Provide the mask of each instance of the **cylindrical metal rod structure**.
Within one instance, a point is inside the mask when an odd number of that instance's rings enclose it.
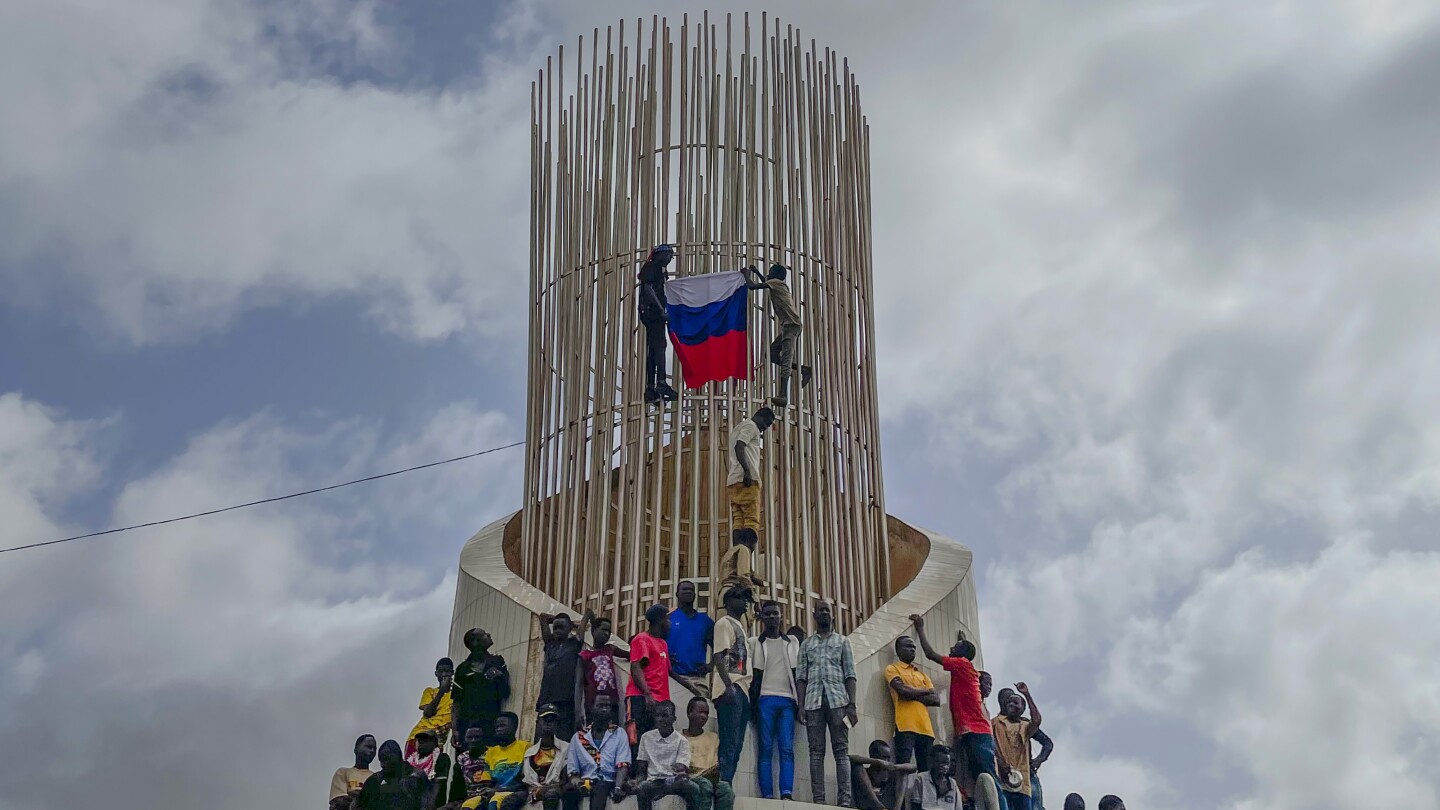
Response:
[[[678,252],[671,271],[678,277],[780,263],[790,267],[789,283],[805,324],[797,358],[814,369],[814,382],[804,389],[793,379],[790,402],[764,441],[758,573],[769,583],[757,596],[781,601],[789,622],[809,627],[812,600],[832,600],[841,629],[853,629],[890,595],[874,355],[868,129],[849,63],[766,15],[714,18],[657,18],[597,30],[547,61],[532,87],[531,273],[526,465],[519,556],[523,578],[564,604],[612,617],[618,633],[636,632],[648,604],[671,600],[679,580],[695,581],[702,609],[714,609],[718,561],[731,544],[726,479],[729,430],[775,394],[777,369],[769,363],[768,344],[777,334],[764,293],[751,293],[749,323],[750,380],[707,384],[658,409],[644,403],[644,338],[637,311],[637,270],[653,245],[670,242]],[[679,370],[671,350],[669,375],[678,386]]]

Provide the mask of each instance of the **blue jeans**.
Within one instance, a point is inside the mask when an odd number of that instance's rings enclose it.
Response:
[[[967,732],[956,736],[954,746],[965,754],[969,774],[972,779],[983,773],[989,774],[995,781],[1002,810],[1010,810],[1006,803],[1006,792],[997,788],[1001,785],[996,767],[996,752],[993,734]]]
[[[995,763],[996,752],[994,737],[990,734],[967,732],[957,736],[957,747],[965,752],[971,778],[977,776],[981,773],[989,773],[996,781],[997,786],[1001,785]]]
[[[761,798],[772,798],[774,794],[774,782],[773,769],[774,749],[778,743],[780,764],[780,794],[792,794],[794,785],[794,732],[797,704],[792,698],[762,695],[758,700],[759,725],[758,734],[757,771]]]
[[[1008,810],[1031,810],[1031,797],[1018,792],[1001,791],[1002,802]]]
[[[1043,790],[1037,776],[1032,775],[1031,780],[1031,810],[1044,810],[1043,799]]]
[[[745,732],[749,711],[749,700],[745,691],[734,685],[717,700],[717,734],[719,738],[718,753],[719,776],[722,781],[732,782],[743,745]]]

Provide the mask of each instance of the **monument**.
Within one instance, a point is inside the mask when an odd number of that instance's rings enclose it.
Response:
[[[485,626],[510,664],[515,691],[510,704],[530,726],[539,675],[538,613],[593,611],[613,619],[616,640],[632,637],[651,603],[671,604],[679,580],[696,582],[699,609],[718,612],[718,561],[731,542],[725,480],[728,430],[773,396],[775,373],[765,350],[774,334],[761,297],[749,300],[748,379],[706,383],[660,405],[645,402],[644,341],[637,313],[637,268],[656,244],[674,245],[676,277],[782,263],[805,324],[798,354],[815,369],[813,384],[794,390],[765,441],[760,474],[762,501],[756,568],[765,585],[755,595],[780,601],[789,623],[809,629],[815,599],[833,602],[838,630],[850,635],[857,663],[860,722],[852,733],[852,752],[891,732],[890,704],[882,673],[911,613],[924,614],[936,644],[960,630],[979,643],[978,615],[968,549],[950,539],[909,525],[885,512],[875,366],[869,136],[857,80],[846,59],[769,16],[704,16],[622,22],[558,50],[532,83],[528,397],[523,502],[517,512],[479,531],[462,550],[451,638],[452,655],[463,657],[460,638],[469,627]],[[738,795],[753,795],[752,757],[734,781]],[[681,707],[689,694],[677,684],[672,691]],[[937,708],[936,729],[950,723]]]

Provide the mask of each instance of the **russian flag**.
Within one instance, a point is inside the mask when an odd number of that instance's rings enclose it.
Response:
[[[671,341],[680,362],[685,386],[696,389],[707,382],[731,379],[749,379],[747,328],[748,301],[744,275],[737,270],[671,279],[665,287]]]

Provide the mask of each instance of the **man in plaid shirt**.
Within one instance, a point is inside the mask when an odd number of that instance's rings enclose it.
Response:
[[[838,807],[852,807],[850,767],[848,755],[848,732],[857,720],[855,701],[856,676],[852,649],[847,638],[834,630],[832,607],[827,601],[818,601],[813,609],[816,633],[802,642],[795,677],[799,705],[804,709],[808,741],[813,803],[825,804],[824,747],[827,729],[835,761]]]

